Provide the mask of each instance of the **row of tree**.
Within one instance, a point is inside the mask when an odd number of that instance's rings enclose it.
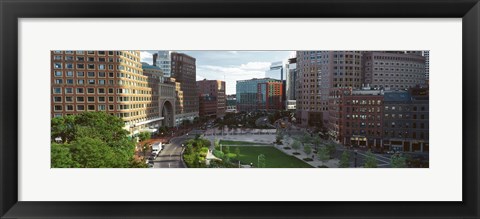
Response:
[[[123,129],[124,123],[120,118],[111,115],[104,112],[87,112],[80,114],[51,118],[51,168],[116,168],[145,167],[145,163],[134,160],[135,146],[135,141],[128,137],[129,132]]]

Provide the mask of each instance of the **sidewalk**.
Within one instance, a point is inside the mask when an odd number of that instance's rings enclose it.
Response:
[[[286,147],[292,147],[290,146],[293,141],[290,137],[285,137],[283,141],[283,144],[279,145],[275,144],[274,147],[287,154],[290,155],[294,156],[303,161],[314,167],[318,168],[320,166],[324,165],[330,168],[338,168],[339,166],[339,160],[335,158],[336,159],[331,159],[325,162],[325,163],[319,160],[316,154],[313,154],[313,146],[312,149],[312,153],[308,156],[303,150],[303,145],[297,152],[293,148],[289,150],[283,148]],[[314,156],[313,161],[305,161],[302,159],[307,158],[312,158],[312,154]],[[296,152],[301,153],[298,155],[294,155],[293,153]]]

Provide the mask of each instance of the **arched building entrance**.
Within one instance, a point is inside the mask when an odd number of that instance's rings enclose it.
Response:
[[[163,124],[162,124],[163,126],[172,127],[174,126],[174,116],[175,112],[174,111],[174,107],[173,103],[169,100],[166,100],[162,102],[160,107],[161,111],[161,117],[165,118],[162,120]]]

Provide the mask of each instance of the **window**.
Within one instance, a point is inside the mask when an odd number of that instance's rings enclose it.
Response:
[[[105,72],[98,72],[98,77],[105,77],[106,76]]]
[[[67,105],[66,108],[67,111],[73,111],[73,105]]]
[[[72,79],[66,79],[66,84],[73,84],[74,80]]]
[[[94,111],[95,109],[95,105],[88,105],[88,110],[90,111]]]
[[[80,85],[84,84],[84,80],[83,79],[79,79],[78,81],[77,79],[77,84]]]
[[[63,75],[62,72],[63,71],[55,71],[54,73],[55,77],[61,77]]]
[[[84,92],[84,88],[76,88],[76,93],[79,94],[83,94]]]
[[[76,108],[77,106],[77,111],[84,111],[85,110],[85,106],[83,105],[77,105]]]
[[[96,93],[94,92],[94,88],[87,88],[87,93],[92,94]]]
[[[87,60],[89,62],[94,62],[95,60],[95,58],[93,57],[88,57]]]
[[[54,56],[54,60],[62,60],[62,56],[60,55],[56,55],[58,56]]]
[[[84,53],[84,51],[76,51],[76,54],[79,55],[83,55]]]
[[[62,69],[62,63],[54,63],[54,69]]]
[[[77,77],[84,77],[85,76],[84,72],[80,71],[77,72]]]
[[[81,63],[78,63],[76,68],[79,69],[84,69],[85,68],[85,64]]]
[[[65,93],[68,94],[73,94],[73,88],[65,88]]]
[[[85,58],[81,56],[77,56],[76,59],[78,61],[85,61]]]
[[[73,65],[74,67],[73,63],[66,63],[66,69],[73,69],[74,68]]]
[[[95,64],[88,64],[87,67],[89,69],[95,69]]]
[[[114,105],[109,105],[109,110],[113,111],[114,109]]]
[[[84,102],[84,97],[76,97],[76,102]]]
[[[95,102],[95,98],[93,97],[87,97],[87,102]]]
[[[54,111],[62,111],[62,106],[60,105],[55,105],[54,107]]]
[[[62,97],[55,97],[53,98],[54,102],[62,102]]]
[[[66,74],[67,77],[73,77],[73,71],[67,71]]]
[[[61,79],[55,79],[55,84],[63,84],[63,80]]]
[[[99,84],[104,85],[105,84],[105,80],[98,80],[98,82]]]
[[[98,101],[101,102],[105,102],[105,97],[101,96],[103,97],[98,97]]]
[[[106,109],[105,105],[98,105],[98,110],[101,111],[105,111]]]
[[[95,80],[94,79],[90,79],[89,81],[88,79],[88,84],[95,84]]]
[[[115,99],[111,96],[109,96],[108,99],[109,102],[113,102],[114,100]]]
[[[95,72],[87,72],[87,76],[90,77],[95,77]]]
[[[105,70],[106,69],[106,65],[104,64],[99,64],[98,67],[99,70]]]
[[[98,93],[101,94],[105,94],[105,88],[98,88]]]
[[[113,94],[114,93],[114,89],[112,88],[108,88],[108,92],[109,94]]]
[[[69,96],[65,97],[65,102],[73,102],[73,97],[72,96]]]
[[[62,92],[61,93],[61,88],[57,87],[56,87],[54,88],[53,89],[53,93],[56,94],[61,94]]]

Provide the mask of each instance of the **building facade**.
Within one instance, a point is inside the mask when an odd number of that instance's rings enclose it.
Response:
[[[235,113],[237,112],[236,103],[236,94],[232,94],[230,95],[226,95],[226,113]]]
[[[339,107],[338,126],[338,140],[347,146],[367,147],[376,150],[381,150],[382,145],[383,115],[383,104],[384,98],[382,90],[372,90],[368,89],[364,90],[349,90],[343,89],[343,93],[339,94],[341,99]]]
[[[283,83],[279,80],[268,78],[263,78],[259,79],[257,78],[247,80],[238,80],[236,83],[236,92],[237,110],[246,112],[264,109],[267,105],[265,101],[268,99],[274,99],[273,95],[277,95],[279,92],[274,89],[278,89],[278,85]],[[281,100],[281,95],[277,98]],[[275,83],[269,83],[273,81]]]
[[[329,105],[336,104],[329,101],[331,95],[334,95],[336,89],[347,88],[360,89],[362,86],[362,73],[361,75],[362,60],[360,51],[297,51],[297,81],[296,99],[297,109],[297,120],[300,121],[302,126],[314,126],[323,128],[327,128],[329,117]]]
[[[164,126],[171,127],[175,126],[175,111],[177,92],[176,93],[177,84],[179,87],[179,83],[175,82],[175,78],[165,78],[164,82],[159,84],[159,106],[161,117],[164,117],[162,125]]]
[[[218,118],[225,116],[226,106],[226,96],[225,92],[226,92],[225,82],[217,80],[209,80],[203,79],[205,80],[197,81],[197,86],[199,102],[199,116],[213,117]]]
[[[149,86],[148,81],[148,77],[143,74],[142,64],[140,62],[140,51],[51,51],[51,94],[52,98],[51,107],[51,117],[75,114],[90,111],[103,111],[112,115],[122,118],[125,124],[124,128],[132,134],[136,134],[158,123],[162,118],[149,113],[152,108],[152,90]]]
[[[156,66],[152,66],[147,63],[141,62],[142,66],[143,74],[148,77],[147,78],[148,85],[151,89],[151,103],[147,104],[147,118],[154,118],[158,117],[162,118],[162,120],[157,121],[153,126],[154,128],[158,129],[163,123],[163,119],[161,116],[159,105],[159,87],[162,80],[163,82],[163,72]]]
[[[425,85],[425,57],[421,56],[421,51],[409,51],[409,53],[395,52],[380,52],[371,51],[363,53],[364,84],[369,85],[374,88],[383,88],[393,90],[403,90],[420,85]]]
[[[283,81],[269,81],[268,82],[258,83],[257,86],[258,110],[282,110],[286,108],[284,108],[283,95]]]
[[[177,94],[175,110],[175,124],[177,125],[181,124],[183,120],[188,120],[193,121],[194,118],[199,116],[199,105],[197,89],[196,84],[196,59],[192,57],[182,53],[171,52],[171,76],[177,82],[176,89]]]
[[[153,64],[154,66],[158,66],[162,71],[164,73],[164,77],[171,77],[171,60],[170,51],[159,51],[153,55]]]

